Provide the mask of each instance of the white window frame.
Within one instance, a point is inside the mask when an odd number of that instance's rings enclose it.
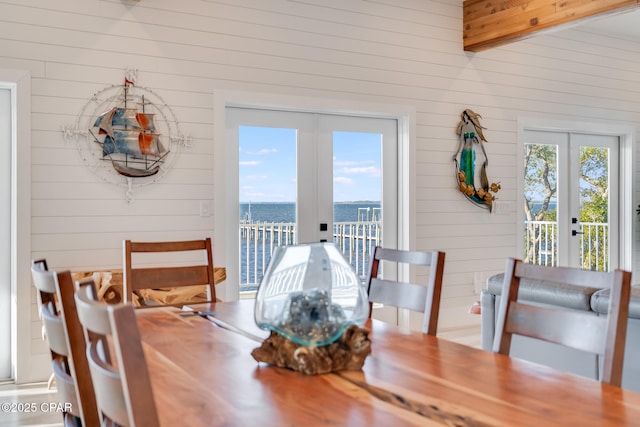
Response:
[[[12,300],[11,329],[11,351],[12,377],[17,384],[43,379],[42,373],[36,368],[39,364],[35,357],[31,352],[31,328],[32,292],[30,267],[31,261],[31,154],[31,126],[30,122],[31,112],[30,102],[31,98],[30,72],[22,70],[0,69],[0,87],[11,90],[12,129],[11,134],[11,244],[11,290]]]

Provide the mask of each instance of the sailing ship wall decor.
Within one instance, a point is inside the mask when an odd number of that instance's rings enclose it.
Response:
[[[114,107],[98,116],[93,126],[99,129],[98,135],[89,130],[94,137],[95,142],[102,146],[103,158],[111,161],[114,168],[121,175],[134,178],[145,177],[155,175],[169,152],[161,143],[153,121],[155,115],[145,112],[145,97],[141,96],[141,111],[137,108],[131,108],[128,93],[130,82],[125,79],[123,105]]]
[[[470,201],[475,205],[485,208],[492,212],[495,193],[499,191],[501,187],[499,183],[489,183],[487,175],[488,159],[484,145],[487,141],[483,133],[485,127],[481,126],[480,121],[481,116],[470,109],[465,109],[461,115],[461,120],[456,129],[459,140],[458,150],[453,157],[456,181],[459,191]],[[482,161],[480,169],[476,169],[479,157]],[[480,185],[475,185],[479,178]]]
[[[126,197],[129,202],[133,202],[133,188],[157,182],[169,169],[181,148],[189,146],[190,138],[180,133],[178,121],[167,103],[153,91],[136,85],[137,70],[128,70],[123,84],[110,86],[94,94],[79,114],[74,127],[68,126],[62,129],[65,138],[70,139],[75,138],[81,159],[103,180],[126,188]]]

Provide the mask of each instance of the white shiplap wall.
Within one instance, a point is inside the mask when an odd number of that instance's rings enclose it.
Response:
[[[516,214],[493,215],[468,204],[456,190],[450,159],[457,147],[455,129],[461,111],[468,107],[481,114],[486,130],[490,180],[501,182],[500,200],[516,204],[517,118],[530,117],[634,125],[640,114],[639,92],[640,44],[592,35],[577,28],[475,54],[462,51],[462,0],[140,0],[6,0],[0,3],[0,68],[28,70],[32,77],[32,258],[46,257],[53,268],[83,269],[120,267],[122,239],[173,239],[214,235],[214,217],[199,217],[200,200],[215,202],[213,176],[213,145],[214,125],[214,91],[224,90],[336,99],[340,101],[387,103],[409,106],[416,109],[416,241],[418,249],[438,248],[447,251],[442,328],[479,321],[465,311],[477,297],[473,292],[473,275],[487,276],[502,269],[505,257],[516,255]],[[158,183],[136,191],[134,204],[127,204],[120,188],[100,182],[80,160],[73,143],[63,139],[60,127],[72,124],[90,95],[122,80],[126,69],[138,69],[138,85],[153,89],[171,105],[181,123],[182,131],[192,137],[192,147],[182,151],[173,169]],[[31,341],[20,361],[40,364],[46,357],[32,296]],[[22,380],[42,379],[47,366],[29,371]]]

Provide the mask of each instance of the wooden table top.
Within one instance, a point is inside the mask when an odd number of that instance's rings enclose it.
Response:
[[[256,362],[250,354],[269,333],[256,328],[253,315],[253,300],[193,306],[202,311],[215,310],[214,317],[225,323],[217,325],[199,316],[181,316],[177,308],[138,309],[138,322],[162,426],[188,425],[193,426],[357,426],[443,425],[450,426],[576,426],[580,425],[619,426],[640,425],[640,394],[541,366],[415,332],[408,332],[375,320],[365,325],[371,330],[372,352],[361,371],[344,371],[324,375],[310,376]]]

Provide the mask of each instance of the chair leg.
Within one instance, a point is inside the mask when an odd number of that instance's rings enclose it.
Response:
[[[55,377],[54,373],[52,373],[48,380],[47,384],[48,390],[51,390],[53,388],[55,381]]]

